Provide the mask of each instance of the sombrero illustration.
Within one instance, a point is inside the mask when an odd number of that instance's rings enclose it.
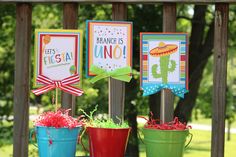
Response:
[[[174,44],[165,44],[164,42],[160,42],[158,46],[158,47],[151,49],[150,54],[152,57],[159,57],[160,59],[158,63],[152,65],[152,74],[153,78],[160,78],[162,79],[162,83],[166,84],[167,82],[168,84],[168,74],[175,71],[176,67],[176,61],[171,59],[170,55],[178,51],[178,46]],[[158,73],[158,69],[159,67],[159,71]]]
[[[178,46],[174,44],[165,44],[164,42],[160,42],[158,46],[158,47],[153,48],[150,52],[150,55],[154,57],[157,57],[166,56],[174,53],[177,52],[178,48]]]

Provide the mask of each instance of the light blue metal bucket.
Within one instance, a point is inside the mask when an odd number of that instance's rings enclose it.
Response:
[[[39,154],[39,157],[75,157],[77,140],[78,140],[78,136],[81,129],[81,127],[77,127],[72,129],[66,128],[65,128],[43,127],[39,126],[35,128]]]

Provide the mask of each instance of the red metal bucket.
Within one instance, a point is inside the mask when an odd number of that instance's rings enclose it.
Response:
[[[131,128],[103,128],[87,127],[87,130],[86,128],[89,137],[89,141],[90,157],[124,157],[125,152],[128,140],[129,135]]]

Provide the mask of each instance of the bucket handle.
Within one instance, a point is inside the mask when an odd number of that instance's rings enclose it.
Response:
[[[185,149],[188,147],[192,140],[193,136],[193,135],[194,134],[190,133],[187,135],[191,137],[190,138],[188,142],[185,146]]]
[[[36,130],[35,129],[31,129],[30,132],[29,139],[30,143],[34,145],[34,146],[38,148],[39,147],[35,144],[37,140],[33,141],[33,139],[32,137],[35,133],[36,134]],[[35,137],[36,140],[36,135]]]
[[[85,146],[83,143],[83,137],[86,132],[86,128],[87,130],[86,126],[79,137],[79,142],[82,146],[84,150],[84,151],[89,152],[89,151]]]
[[[145,144],[142,138],[141,138],[141,134],[143,133],[140,131],[140,129],[137,129],[137,135],[138,135],[138,137],[142,143]],[[141,133],[140,132],[141,132]]]

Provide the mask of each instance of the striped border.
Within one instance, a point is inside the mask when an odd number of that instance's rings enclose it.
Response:
[[[168,40],[169,39],[167,37],[165,35],[174,36],[172,37],[180,35],[185,37],[180,40],[174,39],[170,39],[169,40],[170,40],[174,41],[175,40],[180,41],[179,49],[180,57],[180,71],[179,84],[184,84],[186,89],[188,90],[189,88],[188,84],[189,80],[188,63],[188,37],[187,33],[165,33],[145,32],[141,32],[140,35],[140,88],[142,88],[142,84],[148,84],[152,83],[148,81],[148,52],[149,48],[148,41],[153,40],[162,40],[164,38],[163,40]],[[148,34],[151,38],[149,40],[148,36]],[[157,37],[159,39],[154,39]]]
[[[180,44],[179,53],[180,51],[180,83],[183,83],[184,84],[186,80],[186,41],[181,41]]]
[[[149,46],[148,41],[144,40],[143,41],[141,47],[142,45],[142,78],[143,82],[148,82],[148,54]]]

